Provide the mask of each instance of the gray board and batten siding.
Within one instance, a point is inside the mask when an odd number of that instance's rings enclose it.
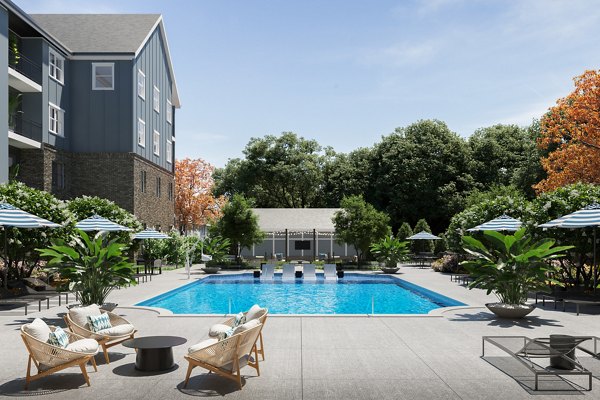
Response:
[[[8,65],[8,11],[0,6],[0,65]],[[0,183],[8,181],[8,134],[0,134],[0,161]],[[0,109],[8,110],[8,74],[1,74],[0,79]],[[8,113],[0,113],[0,127],[8,127]]]

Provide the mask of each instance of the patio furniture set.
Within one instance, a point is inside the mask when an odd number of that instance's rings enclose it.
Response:
[[[102,348],[106,364],[110,363],[108,349],[119,344],[136,350],[135,368],[141,371],[162,371],[171,369],[174,365],[172,347],[186,343],[187,339],[175,336],[150,336],[134,338],[137,331],[133,325],[123,317],[103,309],[96,304],[85,307],[75,307],[70,309],[64,317],[67,328],[50,326],[38,317],[32,322],[21,326],[21,337],[29,354],[25,386],[27,390],[30,382],[70,367],[79,366],[86,383],[90,387],[89,378],[86,367],[89,362],[97,372],[95,357]],[[185,358],[189,364],[185,380],[186,387],[192,371],[195,367],[201,367],[238,383],[241,390],[242,385],[240,369],[247,365],[254,368],[260,377],[259,354],[264,362],[264,348],[262,330],[268,315],[268,309],[255,305],[249,310],[210,327],[209,338],[189,348]],[[32,375],[32,364],[36,367],[37,373]]]
[[[316,266],[313,264],[297,264],[300,266],[300,270],[296,270],[297,265],[293,264],[284,264],[281,275],[281,281],[295,281],[296,278],[301,278],[305,281],[317,281]],[[335,264],[325,264],[323,270],[323,279],[327,282],[335,282],[338,278],[338,272]],[[261,281],[273,281],[275,276],[275,264],[263,264],[259,276]]]

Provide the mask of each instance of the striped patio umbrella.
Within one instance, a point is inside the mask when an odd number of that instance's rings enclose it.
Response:
[[[94,215],[91,217],[78,222],[74,227],[83,231],[129,231],[133,230],[129,228],[116,223],[108,219],[102,217],[98,215]]]
[[[597,283],[596,274],[597,276],[596,238],[597,234],[596,229],[600,224],[600,204],[596,203],[593,203],[577,211],[537,226],[543,228],[554,228],[554,227],[570,229],[592,227],[593,229],[593,257],[594,279],[594,290],[596,289]]]
[[[491,231],[515,231],[519,230],[522,225],[521,221],[513,218],[505,214],[501,215],[501,216],[469,229],[468,230],[469,232],[490,230]]]
[[[60,225],[24,211],[13,206],[7,203],[0,203],[0,226],[6,227],[29,228],[42,228],[46,227],[53,228],[59,227]]]
[[[422,231],[418,233],[411,236],[406,239],[410,240],[440,240],[441,238],[434,235],[430,233],[425,231]]]
[[[170,236],[152,229],[147,229],[136,233],[133,237],[133,239],[168,239],[171,237]]]

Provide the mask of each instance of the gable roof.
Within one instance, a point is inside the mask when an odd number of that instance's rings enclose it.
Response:
[[[161,14],[31,14],[30,16],[36,23],[70,51],[73,56],[102,55],[124,54],[135,58],[142,50],[154,31],[158,28],[163,42],[168,66],[172,81],[172,103],[174,107],[180,108],[180,102],[168,44]]]
[[[281,232],[287,229],[291,232],[312,232],[314,228],[318,232],[335,232],[335,228],[332,219],[335,213],[342,209],[336,208],[252,208],[253,212],[258,216],[258,221],[260,229],[265,232]]]

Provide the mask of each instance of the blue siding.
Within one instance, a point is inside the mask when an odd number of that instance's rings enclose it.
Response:
[[[167,99],[172,100],[172,79],[169,72],[164,45],[158,27],[152,35],[136,59],[132,73],[133,83],[133,102],[135,109],[132,120],[134,128],[132,144],[137,154],[168,170],[173,172],[173,164],[166,161],[166,151],[167,141],[172,141],[175,114],[173,109],[173,123],[167,123],[166,115]],[[137,95],[137,83],[138,69],[145,74],[146,86],[145,101]],[[137,130],[138,118],[142,119],[146,125],[145,147],[139,146],[137,142]],[[160,91],[160,113],[155,112],[153,106],[153,89],[155,85]],[[160,133],[160,155],[156,156],[153,151],[153,133],[155,129]]]
[[[43,58],[42,69],[42,86],[41,117],[43,137],[43,142],[64,150],[70,150],[70,140],[72,135],[70,119],[71,115],[70,98],[69,90],[71,86],[70,66],[69,61],[65,58],[63,65],[64,83],[62,84],[49,76],[49,57],[51,45],[44,41],[41,49]],[[49,130],[49,103],[56,105],[64,111],[63,128],[63,136],[52,134]],[[54,48],[51,49],[59,55],[64,56]]]
[[[0,113],[0,136],[0,183],[8,182],[8,134],[8,114],[7,111]],[[4,66],[8,66],[8,15],[6,10],[0,7],[0,65]],[[8,73],[4,73],[0,75],[0,109],[4,110],[8,109]],[[3,68],[5,72],[7,67]]]

